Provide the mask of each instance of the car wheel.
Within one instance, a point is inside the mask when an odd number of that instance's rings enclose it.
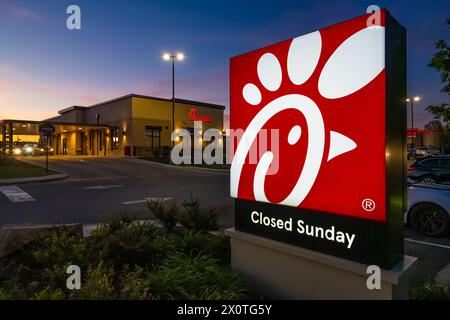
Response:
[[[420,183],[429,184],[436,184],[436,182],[435,178],[429,176],[425,176],[427,177],[423,177],[420,181],[422,182]]]
[[[437,237],[445,235],[448,230],[449,226],[449,218],[448,214],[444,209],[437,205],[430,203],[424,203],[415,206],[411,211],[410,216],[410,220],[412,228],[422,234],[429,236]]]

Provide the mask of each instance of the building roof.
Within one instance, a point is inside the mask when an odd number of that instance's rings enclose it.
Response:
[[[139,98],[152,100],[161,101],[171,102],[172,99],[163,98],[143,95],[135,94],[129,94],[124,96],[123,96],[110,100],[93,105],[89,107],[76,107],[78,108],[82,108],[86,109],[98,107],[107,104],[135,97],[135,98]],[[177,103],[190,104],[195,106],[211,108],[220,110],[224,110],[226,106],[215,104],[202,102],[190,100],[176,98],[175,101]],[[75,109],[67,110],[76,106],[64,109],[59,112],[60,113],[65,110],[70,111]]]
[[[89,109],[89,107],[81,106],[70,106],[72,107],[68,107],[57,112],[60,114],[61,114],[72,111],[77,110],[84,110]]]

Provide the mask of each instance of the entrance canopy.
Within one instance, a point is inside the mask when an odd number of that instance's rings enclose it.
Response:
[[[9,119],[7,120],[0,120],[0,152],[4,155],[10,151],[16,143],[40,143],[42,136],[39,130],[40,125],[47,121],[17,120]],[[67,133],[76,132],[87,132],[88,130],[101,131],[108,133],[110,127],[106,125],[72,123],[50,122],[55,125],[55,131],[51,136],[56,136]]]

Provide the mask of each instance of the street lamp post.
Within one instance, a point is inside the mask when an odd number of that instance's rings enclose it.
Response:
[[[98,157],[99,155],[99,145],[100,141],[99,136],[99,128],[100,118],[100,114],[95,114],[96,122],[97,126],[96,131],[96,141],[97,146],[96,151]]]
[[[166,61],[171,61],[172,63],[172,132],[176,131],[175,130],[175,61],[183,61],[184,59],[184,55],[183,53],[179,53],[175,54],[165,53],[162,58]],[[172,147],[174,147],[174,141],[172,141]]]
[[[413,133],[414,125],[414,102],[416,102],[420,101],[420,97],[416,96],[414,97],[408,98],[407,97],[406,102],[410,102],[411,114],[411,146],[413,150],[414,148],[414,137]]]

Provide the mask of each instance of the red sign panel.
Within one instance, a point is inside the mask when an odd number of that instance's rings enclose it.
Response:
[[[231,129],[244,131],[234,149],[234,157],[231,169],[231,196],[239,199],[271,203],[384,222],[386,218],[386,134],[385,11],[381,11],[380,26],[369,25],[367,15],[235,57],[231,59]],[[267,138],[264,145],[262,136]]]

